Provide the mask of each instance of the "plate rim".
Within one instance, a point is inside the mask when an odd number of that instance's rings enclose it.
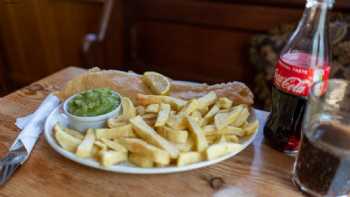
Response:
[[[213,165],[228,159],[232,158],[244,150],[250,145],[252,144],[259,132],[259,128],[257,128],[254,134],[241,145],[243,146],[240,151],[231,153],[213,160],[208,160],[188,165],[178,167],[176,166],[156,168],[143,168],[135,166],[128,166],[119,164],[108,167],[104,167],[99,164],[96,160],[89,158],[78,158],[75,154],[65,150],[58,145],[52,134],[52,128],[49,130],[50,124],[56,113],[60,113],[59,111],[62,106],[62,103],[50,113],[45,122],[44,129],[44,133],[45,139],[49,146],[62,156],[75,162],[85,166],[97,169],[111,172],[129,174],[166,174],[182,172],[189,171],[206,167]],[[251,110],[253,115],[253,119],[257,119],[256,113],[253,107]]]

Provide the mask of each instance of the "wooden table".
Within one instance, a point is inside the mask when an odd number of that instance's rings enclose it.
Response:
[[[164,175],[137,175],[121,174],[102,171],[86,167],[64,158],[49,147],[42,136],[35,147],[29,159],[14,175],[10,181],[0,189],[0,197],[32,196],[36,197],[57,196],[61,197],[74,196],[96,197],[111,196],[152,196],[156,197],[163,196],[261,196],[302,196],[291,181],[291,168],[294,159],[270,148],[263,143],[262,131],[260,130],[257,138],[251,146],[233,158],[209,167],[188,172]],[[14,124],[17,117],[33,112],[43,99],[50,91],[55,90],[63,86],[65,82],[84,71],[78,68],[70,67],[43,79],[0,99],[0,155],[4,155],[8,148],[15,138],[19,131]],[[225,185],[219,189],[213,189],[205,178],[207,176],[221,177],[225,181]]]

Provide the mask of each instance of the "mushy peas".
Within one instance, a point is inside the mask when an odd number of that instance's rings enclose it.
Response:
[[[74,97],[68,104],[68,112],[74,115],[79,116],[95,116],[102,115],[108,113],[112,111],[117,107],[118,107],[120,103],[120,99],[119,95],[118,95],[110,89],[108,88],[96,88],[98,89],[94,89],[83,92]]]

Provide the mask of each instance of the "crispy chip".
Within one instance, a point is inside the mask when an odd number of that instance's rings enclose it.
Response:
[[[170,143],[165,139],[158,134],[153,128],[146,124],[142,118],[143,117],[137,116],[131,119],[130,120],[131,125],[132,123],[133,128],[137,135],[138,136],[143,139],[147,142],[156,146],[166,151],[170,154],[171,158],[177,158],[179,152],[176,148],[175,146]]]
[[[222,143],[221,143],[210,145],[206,151],[206,156],[208,160],[212,160],[230,153],[234,152],[238,152],[242,149],[242,145],[234,143],[224,142]]]
[[[127,154],[126,152],[114,151],[102,151],[100,152],[101,164],[106,167],[122,162],[127,160]]]
[[[217,96],[215,92],[209,92],[209,93],[204,96],[203,96],[199,98],[198,99],[199,104],[198,108],[201,109],[203,109],[215,103],[215,102],[217,98]]]
[[[190,132],[191,132],[191,136],[192,136],[195,142],[195,146],[196,150],[200,152],[205,150],[208,146],[208,143],[205,137],[204,133],[198,123],[191,117],[187,116],[187,120]]]
[[[229,99],[226,97],[220,97],[216,103],[219,108],[224,109],[230,109],[232,106],[233,102]]]
[[[169,104],[160,104],[160,111],[159,111],[155,125],[155,127],[159,127],[164,126],[168,119],[170,114],[171,109]]]
[[[151,159],[155,162],[164,165],[168,165],[170,162],[170,157],[169,153],[150,144],[149,144],[142,140],[135,138],[122,138],[117,140],[130,151],[130,152],[144,155]]]
[[[149,168],[153,167],[154,163],[152,159],[147,157],[147,156],[140,154],[135,153],[131,153],[128,158],[131,163],[139,167],[145,168]]]
[[[220,130],[226,127],[236,121],[236,120],[240,114],[243,109],[243,107],[244,106],[240,105],[235,107],[229,112],[224,113],[220,113],[216,114],[214,118],[215,126]]]
[[[160,109],[160,105],[158,104],[151,104],[147,106],[145,110],[145,112],[150,113],[158,113]]]
[[[77,148],[80,144],[83,141],[80,139],[70,135],[62,130],[62,129],[57,123],[54,127],[54,132],[55,138],[60,146],[64,149],[71,152],[75,152]]]
[[[196,163],[202,160],[202,157],[200,153],[198,152],[185,152],[187,153],[182,153],[180,154],[178,159],[177,160],[177,166],[182,166],[192,164],[192,163]]]
[[[88,129],[84,138],[82,142],[77,148],[76,153],[77,156],[80,157],[91,157],[92,155],[92,151],[94,144],[95,138],[95,134],[93,129]]]
[[[174,108],[178,110],[182,108],[186,103],[184,100],[172,97],[167,96],[149,95],[138,94],[137,97],[138,103],[145,106],[151,104],[159,104],[163,103],[171,105]]]
[[[107,129],[95,129],[96,134],[96,138],[99,139],[103,138],[112,139],[123,137],[134,137],[135,135],[132,129],[132,125],[131,124],[127,124],[129,125],[126,125],[118,127]]]

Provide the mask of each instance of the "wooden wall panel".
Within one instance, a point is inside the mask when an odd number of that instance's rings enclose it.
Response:
[[[0,96],[2,96],[6,93],[8,89],[7,85],[8,85],[7,73],[5,69],[6,68],[5,65],[6,64],[4,59],[3,57],[3,53],[1,47],[1,42],[0,45]]]
[[[171,22],[192,24],[210,26],[213,28],[220,27],[241,29],[262,32],[279,24],[294,22],[300,18],[303,10],[301,9],[294,9],[279,7],[272,7],[260,5],[252,5],[238,4],[231,0],[232,3],[225,3],[218,1],[210,1],[202,0],[198,1],[180,0],[154,0],[150,1],[146,0],[135,0],[129,2],[132,11],[136,16],[136,20],[157,20]]]
[[[97,31],[98,24],[101,12],[101,2],[64,0],[9,0],[0,2],[0,26],[3,32],[0,39],[2,40],[4,51],[4,57],[8,63],[10,76],[19,85],[27,84],[31,82],[39,79],[64,67],[73,65],[78,66],[82,66],[82,60],[80,52],[83,36],[87,33]]]
[[[306,0],[216,0],[216,2],[221,2],[232,3],[232,2],[244,4],[264,5],[265,6],[274,6],[292,8],[304,8],[305,6]],[[335,0],[336,2],[334,7],[333,10],[340,11],[348,11],[350,8],[350,2],[347,0]],[[207,0],[202,0],[205,1],[209,1]]]
[[[29,1],[15,1],[12,3],[5,1],[1,1],[0,12],[2,13],[2,17],[0,17],[2,31],[7,30],[2,35],[2,42],[4,45],[4,57],[10,65],[7,66],[15,65],[16,68],[11,67],[10,71],[16,69],[16,72],[20,73],[22,80],[25,81],[29,79],[33,75],[41,71],[40,67],[35,67],[32,65],[47,65],[47,62],[41,57],[46,55],[45,48],[40,34],[38,30],[37,15],[33,14],[37,10],[35,7],[35,2]],[[31,52],[36,50],[36,53]]]
[[[131,50],[134,51],[133,58],[138,64],[130,66],[131,69],[141,72],[152,69],[156,70],[178,79],[211,82],[221,82],[233,80],[239,80],[249,82],[252,75],[250,67],[242,67],[242,64],[250,65],[247,62],[247,48],[251,34],[244,32],[202,28],[188,25],[159,23],[155,22],[141,22],[133,27],[132,36]]]
[[[127,64],[130,69],[140,72],[147,70],[156,70],[179,79],[202,81],[212,83],[234,80],[238,80],[250,83],[254,74],[248,56],[248,49],[251,36],[257,33],[266,32],[271,28],[283,23],[297,22],[302,13],[302,9],[294,9],[256,5],[239,4],[234,2],[230,3],[202,0],[193,1],[183,0],[135,0],[133,1],[125,1],[126,17],[126,38],[129,42],[126,47],[128,53]]]
[[[252,75],[246,53],[250,37],[254,34],[265,32],[279,24],[295,22],[300,18],[305,0],[292,0],[287,2],[276,0],[114,0],[114,7],[105,38],[95,43],[95,50],[91,50],[91,57],[97,61],[87,66],[99,66],[104,68],[145,70],[150,69],[156,69],[178,78],[214,82],[230,80],[240,80],[249,81]],[[85,60],[82,56],[81,49],[84,36],[88,33],[98,33],[102,9],[106,0],[1,0],[0,5],[0,42],[3,50],[2,54],[8,68],[6,72],[13,81],[19,86],[27,84],[54,72],[64,67],[73,65],[86,67]],[[341,10],[348,9],[350,5],[346,0],[338,0],[336,9]],[[143,64],[155,66],[142,68]]]
[[[51,32],[55,38],[53,41],[57,43],[58,54],[60,54],[60,59],[63,60],[59,67],[66,67],[72,65],[82,65],[81,54],[81,47],[84,36],[88,33],[93,32],[97,32],[101,13],[102,5],[101,3],[93,3],[74,1],[60,0],[51,1],[48,5],[49,11],[50,9],[52,19],[50,21],[54,23],[55,32]]]
[[[124,33],[123,0],[104,0],[107,7],[108,5],[107,1],[112,1],[113,7],[112,5],[111,14],[108,21],[103,20],[107,23],[106,29],[100,27],[100,33],[105,31],[104,38],[100,41],[95,44],[96,50],[92,47],[91,53],[86,55],[98,61],[93,61],[94,66],[98,66],[109,69],[122,69],[124,64],[124,53],[125,55],[124,47],[124,43],[125,39],[123,33]],[[106,10],[105,14],[108,12]],[[100,26],[103,27],[103,25]]]

